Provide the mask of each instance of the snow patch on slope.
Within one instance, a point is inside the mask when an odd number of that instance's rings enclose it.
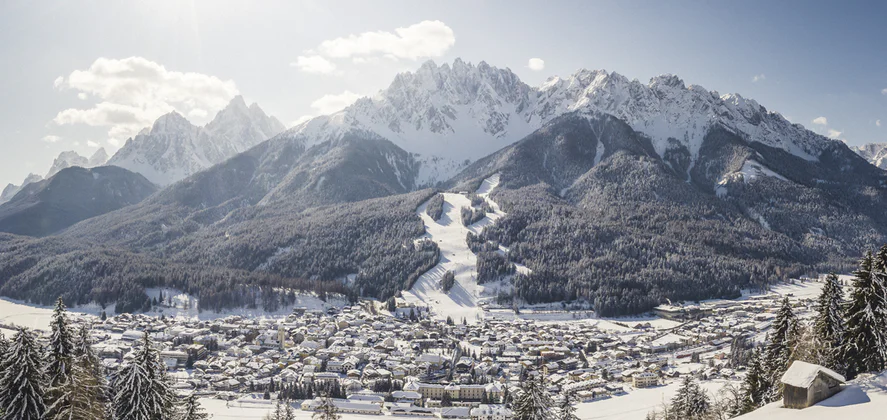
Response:
[[[715,192],[719,198],[727,195],[728,191],[727,186],[732,182],[742,182],[749,183],[761,177],[771,177],[786,182],[790,182],[787,178],[773,171],[767,167],[753,159],[749,159],[744,162],[742,167],[737,171],[724,175],[718,182],[715,187]]]

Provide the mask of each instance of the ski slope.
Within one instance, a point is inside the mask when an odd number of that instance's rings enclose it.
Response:
[[[417,240],[430,239],[438,245],[441,254],[439,263],[420,277],[409,291],[403,292],[403,296],[406,301],[430,307],[433,317],[444,320],[449,316],[458,322],[464,319],[471,324],[483,317],[483,310],[477,304],[484,294],[484,290],[490,286],[478,285],[476,267],[477,257],[468,247],[466,238],[469,231],[479,235],[484,228],[504,216],[498,204],[490,199],[489,194],[499,185],[499,174],[495,174],[483,181],[476,193],[487,201],[493,211],[477,222],[467,227],[462,224],[460,212],[462,207],[471,207],[468,195],[455,193],[443,193],[445,202],[441,218],[437,222],[426,214],[427,201],[418,207],[417,213],[424,223],[426,234]],[[443,276],[449,270],[455,274],[455,286],[447,293],[442,290],[440,284]]]

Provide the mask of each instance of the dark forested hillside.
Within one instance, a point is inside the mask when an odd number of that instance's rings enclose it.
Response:
[[[821,162],[809,162],[799,158],[789,159],[758,144],[749,145],[733,135],[733,147],[716,146],[717,158],[702,156],[692,170],[675,158],[670,162],[651,153],[644,138],[617,120],[605,117],[589,120],[567,116],[522,141],[469,167],[452,185],[471,186],[490,173],[501,172],[501,185],[492,195],[509,215],[484,232],[484,238],[510,247],[509,258],[534,270],[530,276],[516,276],[516,294],[529,303],[587,298],[601,314],[610,315],[643,312],[668,299],[688,300],[737,296],[741,288],[761,286],[778,279],[829,269],[849,268],[861,249],[887,238],[887,221],[877,207],[885,202],[883,189],[876,186],[884,175],[837,148]],[[783,166],[775,166],[786,176],[727,177],[751,158],[761,162],[779,159]],[[806,173],[818,176],[807,186],[790,180]],[[707,141],[725,141],[727,133],[714,132]],[[551,164],[553,156],[564,164],[557,167]],[[715,186],[724,188],[718,195]]]
[[[251,209],[252,214],[236,217],[162,243],[152,239],[144,248],[136,241],[124,246],[108,246],[63,235],[36,240],[9,235],[0,238],[0,280],[0,294],[47,303],[60,294],[72,302],[114,302],[119,299],[124,310],[139,310],[145,299],[143,288],[162,285],[179,288],[200,297],[202,308],[217,308],[253,304],[260,292],[249,286],[281,286],[304,290],[321,290],[386,298],[409,286],[410,282],[437,262],[437,247],[431,242],[413,243],[414,239],[424,233],[423,225],[414,212],[418,204],[432,195],[430,190],[392,197],[311,209],[300,213],[272,207]],[[356,274],[348,288],[343,280],[348,274]]]
[[[838,143],[824,145],[818,158],[800,157],[716,126],[708,132],[696,157],[678,143],[659,157],[649,139],[612,115],[571,113],[560,117],[522,140],[474,163],[446,185],[457,190],[474,191],[486,177],[498,172],[500,183],[491,196],[508,215],[468,242],[478,255],[478,281],[488,282],[513,274],[515,261],[528,267],[532,273],[514,275],[516,296],[530,303],[586,298],[603,315],[638,313],[665,301],[737,296],[742,288],[759,287],[790,276],[850,267],[863,248],[887,241],[884,174]],[[80,222],[53,237],[36,240],[13,236],[0,237],[0,294],[47,303],[62,292],[71,302],[119,302],[123,310],[139,310],[145,302],[144,288],[159,285],[177,287],[200,296],[205,307],[278,303],[268,292],[274,287],[329,291],[386,299],[409,287],[440,258],[437,244],[419,239],[425,231],[416,208],[437,193],[431,190],[414,191],[418,165],[412,155],[371,133],[354,132],[311,146],[286,133],[160,191],[140,203]],[[471,195],[472,208],[464,208],[464,223],[470,224],[490,209],[482,198]],[[438,197],[428,207],[433,218],[446,206]],[[488,241],[510,248],[504,259]]]
[[[109,166],[93,168],[71,167],[60,171],[48,179],[29,184],[16,194],[10,201],[0,205],[0,231],[32,236],[44,236],[56,232],[82,220],[138,203],[156,191],[157,187],[140,175],[118,167]]]

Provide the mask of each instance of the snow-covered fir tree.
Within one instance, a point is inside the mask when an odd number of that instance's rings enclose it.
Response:
[[[747,372],[742,385],[742,413],[749,412],[762,406],[765,402],[765,394],[770,385],[766,374],[763,370],[762,355],[761,350],[755,349],[750,357]]]
[[[4,370],[3,360],[6,356],[7,352],[9,348],[9,341],[5,337],[1,331],[0,334],[0,378],[2,378]]]
[[[174,407],[175,397],[165,375],[164,368],[159,359],[158,353],[148,335],[145,334],[141,347],[136,351],[134,359],[120,370],[115,378],[114,385],[116,392],[113,403],[116,419],[139,420],[163,420],[171,418],[174,413]]]
[[[210,416],[203,408],[200,404],[196,395],[192,394],[185,400],[180,414],[177,420],[208,420]]]
[[[710,400],[707,394],[691,376],[686,376],[671,403],[668,413],[668,420],[687,420],[702,419],[709,414],[711,406]]]
[[[576,414],[576,409],[574,405],[575,401],[574,395],[570,392],[565,392],[559,406],[557,420],[579,420],[579,418]]]
[[[61,387],[68,381],[71,371],[71,366],[74,353],[74,342],[73,337],[74,333],[72,330],[65,306],[62,298],[57,298],[56,305],[52,317],[51,326],[51,333],[48,347],[46,373],[48,378],[50,404],[54,397],[55,389]]]
[[[44,419],[46,411],[44,388],[46,382],[43,370],[44,359],[35,334],[24,328],[20,328],[10,344],[3,364],[7,366],[0,381],[0,420],[21,420]]]
[[[269,414],[265,416],[265,420],[295,420],[295,414],[289,401],[282,399],[278,399],[276,407],[274,412]]]
[[[792,360],[792,350],[795,346],[798,334],[797,320],[788,297],[785,297],[780,308],[777,313],[770,332],[769,339],[764,351],[764,369],[768,376],[768,383],[769,387],[764,397],[766,402],[772,402],[782,398],[782,384],[780,380],[782,374],[786,371]]]
[[[544,385],[544,379],[541,373],[536,372],[535,376],[531,373],[526,380],[522,384],[521,393],[516,397],[513,407],[514,420],[549,420],[553,418],[552,411],[554,404],[552,399]]]
[[[327,397],[320,398],[320,404],[312,415],[312,420],[338,420],[342,417],[338,414],[338,410],[334,403],[332,399]]]
[[[816,310],[817,314],[813,326],[813,332],[815,340],[814,349],[816,363],[839,372],[845,371],[843,363],[840,363],[840,351],[843,344],[844,331],[843,310],[843,292],[837,276],[833,273],[827,276],[821,293],[817,301]]]
[[[853,378],[859,373],[884,370],[887,359],[887,283],[887,274],[883,271],[887,262],[887,246],[881,248],[876,258],[869,251],[862,259],[858,270],[854,272],[850,296],[845,309],[845,325],[844,344],[841,352],[843,361],[846,365],[847,378]]]
[[[109,403],[107,386],[100,361],[92,349],[89,334],[89,326],[80,328],[76,338],[69,379],[58,388],[58,396],[48,410],[47,418],[53,420],[97,420],[109,418]]]

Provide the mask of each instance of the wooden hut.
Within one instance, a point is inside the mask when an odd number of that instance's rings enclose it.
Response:
[[[833,395],[841,390],[841,384],[846,381],[844,377],[837,373],[822,366],[801,361],[794,361],[781,378],[784,388],[784,407],[802,409],[815,404]]]

